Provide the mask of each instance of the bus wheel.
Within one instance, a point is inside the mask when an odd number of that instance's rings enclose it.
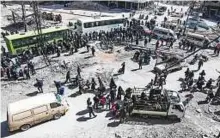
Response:
[[[61,114],[60,113],[56,113],[54,116],[54,120],[56,120],[60,118],[61,116]]]
[[[29,129],[30,127],[30,125],[28,124],[24,124],[26,125],[23,125],[20,127],[21,131],[25,131]]]

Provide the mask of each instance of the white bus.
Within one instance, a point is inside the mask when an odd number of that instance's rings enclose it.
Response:
[[[123,27],[123,25],[124,19],[121,17],[102,17],[98,18],[90,18],[78,19],[76,25],[77,23],[77,31],[84,34],[87,33],[89,33],[95,31],[97,32],[102,31],[111,31],[111,29]]]
[[[191,43],[200,47],[203,47],[204,45],[204,43],[205,41],[210,42],[209,38],[204,35],[199,34],[195,33],[188,32],[187,34],[186,32],[186,38],[185,36],[186,40],[187,40]],[[211,43],[210,46],[212,46]]]

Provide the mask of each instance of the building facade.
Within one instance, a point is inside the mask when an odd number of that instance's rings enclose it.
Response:
[[[138,10],[143,9],[147,6],[153,4],[153,2],[148,0],[108,0],[104,1],[94,1],[104,5],[109,7],[112,8],[120,8],[129,9]]]
[[[220,1],[204,1],[203,6],[203,12],[204,16],[214,18],[220,19]]]

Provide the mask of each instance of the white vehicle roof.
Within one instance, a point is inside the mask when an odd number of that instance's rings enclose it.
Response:
[[[45,93],[47,94],[43,94],[29,98],[25,99],[12,103],[11,102],[8,106],[8,114],[14,114],[28,110],[39,106],[54,102],[58,102],[57,101],[56,97],[54,93]]]
[[[204,38],[209,39],[204,35],[193,33],[189,32],[188,31],[187,36],[191,37]]]
[[[119,19],[123,19],[123,17],[115,16],[117,17],[107,17],[93,18],[85,18],[77,19],[83,23],[91,22],[100,21],[110,20]]]
[[[160,30],[168,32],[174,32],[170,29],[169,29],[161,27],[155,27],[154,30]]]

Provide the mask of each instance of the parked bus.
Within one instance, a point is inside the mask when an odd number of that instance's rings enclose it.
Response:
[[[5,37],[5,40],[8,50],[12,55],[19,54],[26,49],[36,47],[36,45],[38,42],[38,36],[37,31],[28,31],[28,32],[17,34],[9,35]],[[61,26],[63,27],[53,27],[45,29],[42,29],[42,35],[43,41],[47,42],[49,41],[58,40],[62,40],[66,37],[69,27],[65,26]]]
[[[111,29],[123,27],[124,19],[121,17],[102,17],[97,19],[93,18],[92,19],[90,18],[78,19],[76,23],[77,25],[77,31],[84,34],[85,33],[87,33],[95,31],[99,32],[100,31],[111,31]]]
[[[197,46],[202,47],[204,46],[205,42],[208,42],[206,43],[210,42],[209,38],[204,35],[194,33],[188,32],[187,34],[186,32],[186,36],[185,39],[191,43]],[[210,46],[212,46],[211,43]]]

